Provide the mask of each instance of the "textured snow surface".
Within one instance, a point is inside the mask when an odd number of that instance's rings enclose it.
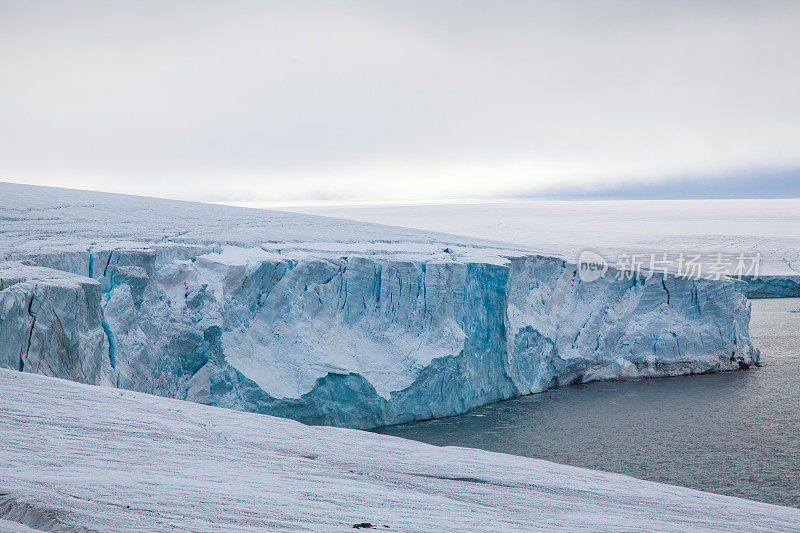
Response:
[[[800,199],[758,200],[647,200],[625,201],[523,201],[438,205],[339,206],[290,208],[299,211],[349,219],[418,228],[507,242],[542,254],[558,256],[574,262],[582,250],[594,250],[613,262],[621,253],[660,254],[664,253],[741,254],[762,253],[760,273],[779,278],[773,287],[762,287],[758,296],[800,296]]]
[[[35,529],[19,523],[17,522],[0,519],[0,530],[4,533],[32,533],[41,532],[41,529]]]
[[[275,251],[287,250],[298,255],[321,252],[332,254],[352,253],[373,254],[380,253],[404,258],[461,257],[475,260],[496,258],[506,248],[502,245],[492,245],[475,239],[463,238],[406,228],[391,227],[294,213],[241,208],[85,191],[0,183],[0,258],[68,251],[84,252],[89,248],[117,247],[148,248],[164,242],[173,251],[176,244],[200,245],[218,253],[224,243],[260,254],[262,246]],[[84,273],[89,269],[86,255],[76,258],[75,268]],[[443,252],[445,246],[451,247],[449,252]],[[247,254],[238,254],[240,261]]]
[[[0,366],[248,411],[281,415],[306,422],[364,428],[458,414],[483,404],[574,382],[683,374],[745,368],[759,360],[748,335],[749,309],[740,281],[687,280],[663,275],[616,280],[612,275],[590,283],[581,282],[572,263],[474,239],[304,215],[36,187],[0,184],[1,250],[7,261],[0,263]]]
[[[408,440],[346,429],[304,426],[298,422],[5,370],[0,370],[0,432],[3,442],[0,451],[0,531],[26,531],[352,531],[354,524],[368,522],[385,531],[573,531],[581,529],[611,531],[797,531],[800,527],[800,510],[707,493],[533,459],[462,448],[442,448]]]

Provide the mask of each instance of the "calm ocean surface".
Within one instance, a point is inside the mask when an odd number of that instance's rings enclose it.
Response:
[[[384,428],[376,431],[435,444],[479,448],[493,451],[540,458],[566,464],[627,474],[634,477],[800,508],[800,313],[787,312],[800,306],[800,299],[752,300],[751,338],[762,353],[763,367],[747,371],[625,382],[596,383],[567,387],[486,406],[456,417]]]

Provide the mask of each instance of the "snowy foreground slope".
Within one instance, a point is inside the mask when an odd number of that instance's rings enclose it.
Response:
[[[661,275],[617,279],[613,273],[590,283],[580,281],[574,263],[474,239],[305,215],[0,183],[0,366],[248,411],[279,415],[311,423],[365,428],[457,414],[483,404],[574,382],[694,373],[745,368],[759,360],[748,334],[749,310],[741,281],[685,279]]]
[[[707,200],[566,201],[523,200],[439,205],[336,206],[292,208],[297,211],[356,220],[442,231],[455,234],[507,242],[545,254],[562,257],[574,261],[583,250],[594,250],[613,263],[622,254],[681,254],[699,253],[709,256],[720,253],[731,255],[761,253],[760,277],[749,289],[749,297],[800,297],[800,199]]]
[[[800,527],[800,510],[707,493],[533,459],[460,448],[442,448],[408,440],[346,429],[307,426],[290,420],[234,411],[0,369],[0,436],[0,530],[5,531],[67,531],[353,531],[353,525],[367,522],[384,531],[530,531],[534,530],[671,531],[797,531]]]

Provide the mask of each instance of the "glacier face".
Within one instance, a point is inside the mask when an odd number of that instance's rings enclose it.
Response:
[[[0,366],[248,411],[273,414],[311,423],[365,428],[457,414],[486,403],[576,382],[732,370],[759,362],[748,338],[749,310],[742,281],[684,279],[661,275],[615,279],[613,268],[604,279],[582,283],[573,264],[560,259],[511,250],[484,241],[300,215],[71,191],[10,187],[0,203],[4,216],[19,221],[14,231],[1,235],[0,305]]]
[[[87,382],[113,381],[118,387],[242,410],[279,415],[311,423],[365,428],[457,414],[486,403],[577,382],[728,370],[756,363],[759,358],[748,338],[749,308],[740,282],[680,279],[661,275],[618,280],[611,276],[589,283],[580,282],[575,266],[558,259],[538,256],[514,256],[499,264],[438,260],[422,261],[362,256],[289,258],[259,249],[160,246],[154,249],[104,250],[29,258],[59,269],[25,267],[41,274],[37,284],[42,305],[70,299],[81,286],[85,317],[71,309],[51,318],[66,330],[89,331],[86,341],[74,348],[84,354],[72,359],[99,370],[92,374],[28,363],[26,369]],[[27,332],[26,298],[20,298],[13,318],[3,320],[3,330]],[[71,292],[60,294],[58,273],[71,280]],[[85,268],[86,277],[60,272]],[[4,366],[14,367],[13,356]]]

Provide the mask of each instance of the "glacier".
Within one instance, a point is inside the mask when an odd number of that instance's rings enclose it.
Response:
[[[669,275],[615,276],[615,270],[595,282],[581,282],[574,263],[489,241],[316,216],[0,183],[0,251],[0,366],[229,408],[291,418],[305,423],[365,428],[458,414],[483,404],[573,383],[734,370],[758,364],[759,352],[749,342],[747,284],[736,280],[684,279]]]

